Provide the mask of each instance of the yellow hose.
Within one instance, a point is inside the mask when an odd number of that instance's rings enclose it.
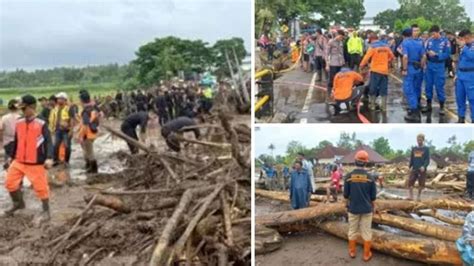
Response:
[[[256,103],[255,108],[255,112],[259,111],[263,106],[264,105],[270,100],[270,96],[266,95],[263,97]]]

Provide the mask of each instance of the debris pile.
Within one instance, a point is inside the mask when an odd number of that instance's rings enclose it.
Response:
[[[126,140],[146,152],[135,156],[119,155],[127,157],[128,168],[117,174],[100,174],[88,177],[88,184],[113,182],[114,187],[87,195],[84,199],[86,206],[80,215],[69,220],[66,225],[47,227],[39,239],[14,243],[9,249],[22,248],[24,262],[30,255],[32,262],[42,261],[46,263],[84,265],[88,264],[107,265],[125,264],[130,265],[167,265],[183,263],[190,265],[250,265],[251,244],[250,143],[251,129],[243,124],[233,125],[231,116],[220,111],[218,115],[209,119],[207,124],[201,125],[207,130],[203,139],[197,140],[181,137],[180,141],[193,145],[186,145],[181,153],[159,152],[136,141]],[[111,133],[121,138],[127,138],[109,127]]]

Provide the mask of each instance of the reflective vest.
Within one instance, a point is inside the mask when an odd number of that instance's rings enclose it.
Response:
[[[212,95],[213,93],[211,88],[206,88],[203,92],[204,97],[208,99],[211,99],[212,97]]]
[[[49,116],[49,128],[51,133],[54,133],[57,129],[58,131],[57,125],[59,125],[61,129],[69,129],[70,121],[71,117],[70,116],[69,109],[69,105],[64,105],[61,110],[59,106],[55,106],[51,111],[50,115]]]
[[[34,118],[33,120],[28,122],[25,118],[22,118],[17,121],[16,126],[16,138],[14,156],[15,160],[21,163],[28,164],[43,164],[47,158],[48,150],[48,142],[49,136],[45,136],[45,134],[49,134],[46,128],[46,122],[38,118]]]
[[[351,36],[353,37],[350,37],[347,43],[348,53],[351,54],[362,54],[363,52],[363,43],[361,38],[356,36]]]

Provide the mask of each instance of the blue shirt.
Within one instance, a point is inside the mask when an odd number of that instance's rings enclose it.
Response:
[[[433,38],[429,38],[427,42],[425,47],[427,54],[428,62],[431,63],[443,63],[444,65],[444,61],[448,59],[451,53],[451,45],[448,39],[442,37],[437,39]],[[434,51],[437,55],[433,57],[428,54],[429,51]]]
[[[461,80],[474,80],[474,72],[461,71],[461,69],[473,69],[474,67],[474,43],[469,43],[471,44],[466,44],[462,49],[460,53],[458,68],[457,73],[457,78]]]
[[[425,54],[425,50],[422,42],[421,39],[406,38],[402,43],[402,55],[408,57],[408,69],[411,72],[417,71],[413,68],[413,62],[416,62],[421,63],[421,60],[424,54]],[[417,70],[421,72],[421,69]]]
[[[345,177],[344,186],[344,198],[348,199],[348,211],[353,214],[365,214],[373,212],[372,202],[376,200],[376,188],[375,181],[371,175],[367,171],[363,169],[356,169],[351,172]]]
[[[276,171],[273,167],[263,166],[263,170],[265,171],[267,178],[272,178],[276,176]]]

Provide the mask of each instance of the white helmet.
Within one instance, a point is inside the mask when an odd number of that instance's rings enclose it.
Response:
[[[62,98],[66,100],[68,100],[68,96],[67,93],[63,92],[59,92],[61,93],[56,94],[56,98]]]

